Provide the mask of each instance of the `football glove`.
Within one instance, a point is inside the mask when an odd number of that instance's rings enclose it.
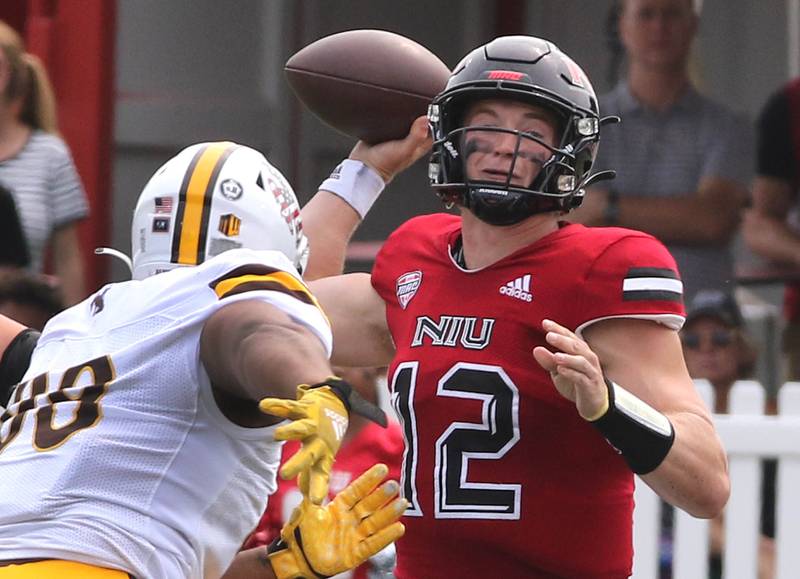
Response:
[[[297,400],[266,398],[260,401],[259,408],[263,412],[292,420],[290,423],[277,428],[274,435],[276,440],[297,440],[301,442],[301,449],[287,460],[280,469],[280,474],[283,479],[293,478],[305,470],[308,475],[308,497],[312,503],[319,505],[327,497],[330,472],[334,459],[347,429],[349,421],[349,413],[344,401],[330,385],[323,383],[316,385],[301,384],[297,389]]]
[[[402,536],[404,532],[404,525],[398,521],[408,506],[406,499],[396,498],[400,488],[396,481],[382,482],[388,474],[388,468],[382,464],[376,464],[337,495],[330,504],[324,507],[315,504],[304,498],[282,530],[280,536],[267,549],[269,559],[277,579],[311,579],[322,578],[337,574],[359,565]]]

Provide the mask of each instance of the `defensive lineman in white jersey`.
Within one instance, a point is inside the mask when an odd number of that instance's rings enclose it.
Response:
[[[260,576],[281,578],[295,572],[330,575],[363,561],[403,533],[398,518],[406,506],[393,482],[379,486],[384,472],[379,469],[343,493],[342,506],[320,507],[318,499],[351,410],[359,410],[347,384],[330,377],[331,332],[327,320],[299,275],[308,253],[296,199],[286,180],[256,151],[231,143],[204,143],[186,149],[157,171],[141,195],[133,219],[133,281],[111,285],[54,318],[43,333],[28,370],[0,422],[0,577],[67,577],[206,578],[222,576],[262,512],[265,498],[274,490],[281,445],[274,437],[302,439],[304,445],[292,466],[309,496]],[[272,395],[260,408],[297,421],[278,426],[279,417],[259,412],[257,401]],[[330,539],[339,528],[349,528],[347,541],[332,544]]]

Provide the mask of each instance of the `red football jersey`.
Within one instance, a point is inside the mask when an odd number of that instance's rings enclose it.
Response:
[[[381,462],[390,467],[387,479],[399,480],[403,443],[400,427],[397,422],[391,421],[386,429],[374,423],[367,423],[356,436],[344,444],[338,452],[331,472],[329,488],[329,500],[364,472],[375,464]],[[276,537],[296,506],[301,502],[302,498],[295,479],[284,480],[279,477],[277,491],[269,497],[267,507],[256,529],[244,544],[243,549],[267,545]],[[285,460],[299,450],[299,442],[290,441],[284,444],[282,458]],[[351,576],[355,579],[363,579],[367,577],[368,563],[357,568]]]
[[[664,246],[649,235],[619,228],[590,228],[570,224],[480,271],[459,268],[449,249],[460,236],[460,218],[439,214],[414,218],[391,235],[377,257],[371,281],[387,305],[387,318],[397,352],[389,371],[392,402],[401,418],[406,445],[401,483],[411,505],[404,519],[406,534],[398,543],[398,578],[472,577],[602,579],[629,577],[632,557],[633,475],[622,458],[589,423],[580,418],[574,404],[559,395],[547,374],[532,357],[533,347],[546,344],[540,322],[546,317],[574,330],[608,317],[650,318],[677,330],[683,321],[682,287],[674,261]]]

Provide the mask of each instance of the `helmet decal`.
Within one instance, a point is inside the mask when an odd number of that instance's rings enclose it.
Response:
[[[154,201],[154,213],[159,214],[171,214],[173,207],[173,197],[156,197]]]
[[[242,220],[233,214],[229,213],[220,216],[218,230],[224,235],[228,237],[235,237],[239,235]]]
[[[300,214],[298,205],[293,193],[290,194],[282,184],[268,176],[267,181],[269,188],[280,208],[281,214],[290,230],[294,228],[294,222],[298,219]]]
[[[526,74],[521,72],[516,71],[496,70],[491,70],[486,73],[486,78],[490,80],[503,80],[518,81],[526,79],[530,81]]]
[[[205,258],[208,224],[211,208],[211,200],[217,178],[226,160],[237,146],[229,142],[210,143],[199,149],[192,160],[180,190],[175,225],[173,234],[172,257],[173,262],[186,265],[195,265],[203,262]]]
[[[220,183],[220,190],[222,195],[226,198],[232,201],[238,200],[243,195],[243,187],[237,180],[228,178]]]

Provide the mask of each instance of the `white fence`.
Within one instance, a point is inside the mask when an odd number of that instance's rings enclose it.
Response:
[[[723,555],[724,579],[756,579],[760,528],[761,482],[761,458],[778,458],[775,507],[776,579],[800,579],[800,382],[785,383],[779,391],[779,416],[764,416],[765,390],[757,381],[740,381],[733,386],[729,403],[731,414],[714,416],[715,424],[728,454],[731,483],[731,496],[725,512],[725,550]],[[658,579],[660,528],[660,499],[644,483],[637,479],[634,520],[634,579]],[[709,521],[694,518],[681,510],[676,510],[674,529],[672,566],[674,579],[705,579],[708,573]],[[697,380],[697,386],[709,406],[713,395],[708,382]]]

